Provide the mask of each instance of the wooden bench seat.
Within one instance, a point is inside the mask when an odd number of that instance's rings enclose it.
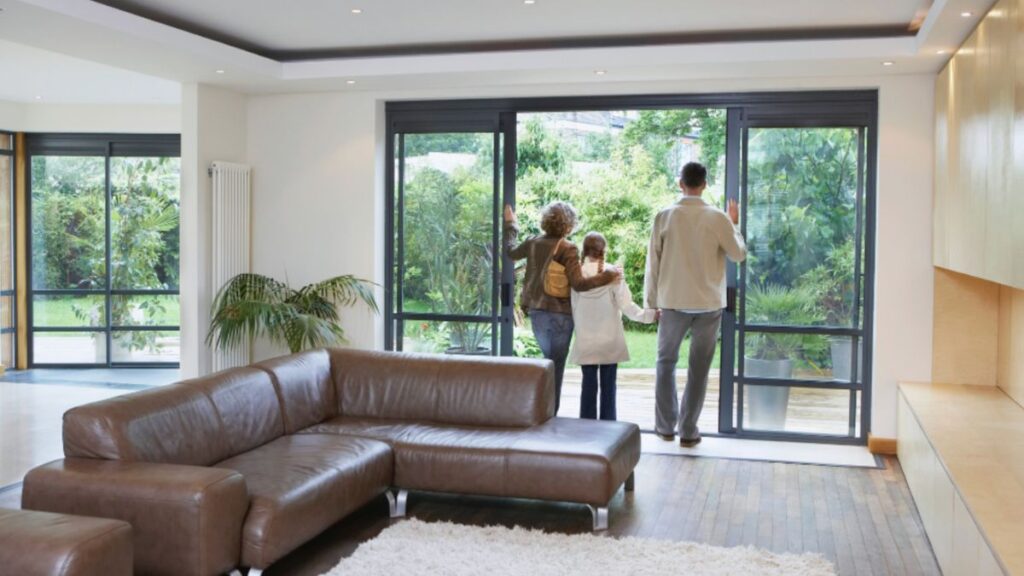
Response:
[[[906,383],[900,385],[898,437],[899,458],[941,568],[946,575],[972,574],[986,575],[1007,574],[1024,574],[1024,409],[997,387],[938,384]]]

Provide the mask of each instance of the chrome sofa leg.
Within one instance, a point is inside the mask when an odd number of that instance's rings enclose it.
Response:
[[[385,492],[389,505],[389,512],[390,518],[398,518],[405,517],[406,513],[408,495],[408,491],[403,489],[399,489],[396,495],[391,489]]]
[[[262,569],[250,568],[247,574],[247,576],[261,576],[263,572],[263,570]]]
[[[589,505],[587,505],[592,515],[593,523],[593,531],[602,531],[608,529],[608,507],[596,507]]]
[[[631,472],[627,479],[625,480],[624,487],[625,492],[633,492],[635,487],[635,480],[634,478],[635,472]]]
[[[239,569],[236,568],[229,573],[228,572],[228,576],[242,576],[242,574]]]

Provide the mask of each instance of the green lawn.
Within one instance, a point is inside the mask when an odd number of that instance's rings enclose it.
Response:
[[[648,332],[627,330],[625,333],[627,346],[630,353],[631,360],[626,363],[620,364],[620,368],[655,368],[657,356],[657,334],[653,332]],[[686,339],[681,348],[678,368],[685,368],[688,364],[687,359],[690,340]],[[717,367],[720,362],[720,345],[715,351],[712,367]]]
[[[100,295],[89,295],[87,296],[50,296],[38,297],[33,306],[33,324],[38,327],[85,327],[105,324],[104,296]],[[155,300],[159,306],[144,311],[144,322],[131,322],[134,324],[177,326],[180,322],[180,313],[178,296],[163,295],[159,296],[114,297],[118,298],[130,298],[133,304],[140,304]]]

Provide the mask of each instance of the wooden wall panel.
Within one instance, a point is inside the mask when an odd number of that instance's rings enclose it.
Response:
[[[1012,233],[1011,240],[1013,248],[1010,258],[1013,278],[1008,284],[1024,289],[1024,51],[1024,3],[1016,2],[1012,13],[1013,29],[1013,37],[1011,41],[1014,90],[1013,156],[1013,185],[1011,189],[1011,221]]]
[[[1024,0],[999,0],[949,62],[936,81],[936,162],[934,263],[938,266],[995,282],[1024,288],[1024,194],[1014,193],[1024,188],[1024,57],[1018,55],[1024,45]]]
[[[1024,291],[1002,286],[1000,294],[999,329],[998,347],[997,378],[998,385],[1018,403],[1024,406]]]
[[[1012,62],[1012,33],[1011,18],[1018,0],[1000,0],[985,18],[985,62],[983,76],[988,89],[983,91],[987,97],[981,104],[981,108],[989,112],[983,116],[987,124],[988,161],[986,196],[980,207],[984,212],[984,277],[1005,284],[1012,282],[1012,214],[1010,208],[1010,192],[1013,186],[1012,169],[1014,163],[1012,139],[1014,108]]]
[[[936,115],[935,130],[936,150],[935,161],[937,174],[950,174],[949,158],[949,127],[948,116],[950,104],[950,93],[949,86],[952,73],[951,66],[946,66],[936,79]],[[936,179],[934,183],[935,189],[933,209],[934,213],[933,256],[935,266],[948,267],[948,246],[946,230],[947,211],[946,206],[946,200],[950,184],[948,178]]]
[[[937,268],[935,276],[934,299],[933,346],[932,381],[941,383],[996,386],[997,382],[997,365],[999,342],[1000,306],[999,285],[969,276]]]

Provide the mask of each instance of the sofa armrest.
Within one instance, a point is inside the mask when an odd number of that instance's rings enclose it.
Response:
[[[250,503],[243,475],[231,470],[192,466],[78,458],[68,458],[35,468],[26,475],[23,486],[22,507],[26,509],[125,520],[133,527],[135,568],[137,573],[206,576],[232,571],[239,561],[242,526]]]

